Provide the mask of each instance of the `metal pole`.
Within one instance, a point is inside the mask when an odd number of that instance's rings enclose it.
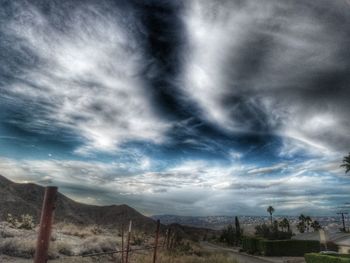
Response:
[[[155,240],[154,250],[153,259],[153,263],[156,263],[157,253],[158,241],[159,237],[160,221],[158,218],[157,223],[156,233]]]
[[[122,234],[121,232],[122,238],[122,248],[121,259],[121,263],[124,263],[124,226],[122,223],[122,231],[121,229]]]
[[[171,232],[171,228],[169,228],[168,231],[167,235],[166,248],[169,249],[170,241]]]
[[[132,224],[132,220],[130,220],[128,234],[127,244],[126,255],[125,263],[128,263],[129,252],[130,248],[130,242],[131,234]]]
[[[167,237],[168,233],[168,229],[167,228],[165,235],[162,246],[164,248],[166,244]]]
[[[35,254],[34,263],[46,263],[48,259],[48,251],[51,233],[53,218],[53,213],[55,208],[55,204],[57,193],[57,187],[51,186],[53,187],[46,187],[45,192],[41,214],[40,225]]]

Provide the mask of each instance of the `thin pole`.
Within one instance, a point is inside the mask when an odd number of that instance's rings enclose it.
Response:
[[[35,254],[34,263],[46,263],[48,259],[48,251],[51,234],[52,225],[56,199],[57,193],[57,187],[52,186],[45,188],[45,193],[41,213],[40,225]]]
[[[163,242],[162,248],[163,247],[164,248],[166,244],[168,234],[168,230],[167,228],[165,235]]]
[[[158,218],[157,223],[156,233],[155,240],[154,250],[153,259],[153,263],[156,263],[157,253],[158,241],[159,237],[160,221]]]
[[[130,242],[131,234],[132,224],[132,220],[130,220],[128,232],[127,245],[126,254],[126,258],[125,263],[128,263],[129,252],[130,248]]]
[[[122,238],[122,248],[121,259],[121,263],[124,263],[124,225],[122,224],[121,234]]]
[[[171,232],[171,228],[168,229],[167,237],[166,248],[169,249],[170,241]]]

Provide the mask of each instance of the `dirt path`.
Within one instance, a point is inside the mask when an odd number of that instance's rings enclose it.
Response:
[[[208,250],[217,251],[227,252],[232,255],[232,258],[237,260],[238,262],[239,263],[305,263],[304,259],[302,258],[290,258],[282,257],[284,258],[278,257],[265,257],[267,258],[253,256],[238,252],[239,251],[231,248],[223,247],[221,247],[221,246],[206,242],[202,242],[201,245]]]

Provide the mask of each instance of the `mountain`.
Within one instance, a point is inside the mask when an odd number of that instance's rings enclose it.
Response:
[[[154,220],[143,215],[127,205],[117,205],[103,206],[89,205],[76,202],[62,194],[58,193],[57,197],[55,215],[55,222],[65,222],[85,225],[92,224],[96,224],[106,226],[120,226],[124,223],[125,227],[129,222],[129,220],[133,220],[133,224],[136,229],[148,231],[154,231],[156,224]],[[45,189],[44,187],[32,183],[24,184],[15,183],[0,175],[0,220],[4,220],[7,216],[8,212],[15,216],[19,216],[23,214],[29,214],[33,216],[35,221],[38,223],[40,216]]]

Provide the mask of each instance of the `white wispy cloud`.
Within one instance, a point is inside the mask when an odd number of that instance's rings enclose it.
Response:
[[[328,162],[316,159],[294,164],[277,164],[270,167],[252,167],[252,165],[237,164],[233,163],[225,166],[214,162],[210,163],[201,161],[185,161],[172,167],[164,168],[161,172],[146,163],[153,161],[146,158],[139,157],[137,161],[127,164],[64,160],[16,160],[5,158],[0,158],[0,173],[18,182],[35,182],[43,184],[55,184],[59,186],[62,192],[77,200],[99,204],[126,203],[140,209],[148,214],[163,213],[169,213],[169,207],[172,207],[172,213],[183,214],[194,214],[251,213],[255,214],[264,213],[266,205],[276,205],[280,212],[292,214],[309,209],[309,213],[329,213],[332,206],[342,204],[346,200],[349,188],[349,181],[344,178],[335,161]],[[282,168],[286,170],[278,176],[274,175],[275,170]],[[256,171],[253,177],[250,171]]]
[[[23,73],[16,77],[17,81],[1,88],[7,91],[8,96],[23,100],[35,110],[28,112],[30,120],[26,128],[38,131],[43,131],[67,128],[83,139],[85,144],[75,151],[79,153],[88,153],[94,151],[113,151],[123,142],[133,140],[144,140],[158,143],[164,139],[164,134],[169,127],[168,123],[157,116],[153,109],[150,99],[140,78],[142,52],[135,36],[132,31],[123,20],[128,15],[124,12],[104,12],[95,6],[85,5],[65,13],[69,26],[61,25],[56,25],[45,17],[36,7],[29,5],[17,5],[17,16],[9,21],[5,26],[8,39],[12,39],[14,47],[24,55],[34,57],[37,62],[34,67],[26,68]]]
[[[293,154],[297,149],[327,154],[333,151],[345,152],[349,146],[350,136],[348,132],[350,125],[345,109],[350,110],[349,106],[340,96],[348,96],[342,84],[330,82],[327,88],[337,90],[337,99],[333,99],[331,94],[325,99],[323,83],[317,82],[320,77],[335,79],[337,72],[345,72],[348,62],[340,55],[346,50],[347,36],[345,27],[335,29],[334,21],[325,18],[320,10],[325,8],[334,14],[346,17],[341,11],[341,4],[323,2],[318,5],[305,5],[305,8],[298,8],[296,4],[290,2],[272,1],[265,2],[252,0],[242,2],[230,1],[198,1],[194,0],[189,2],[189,8],[183,18],[188,31],[189,45],[185,69],[183,91],[199,108],[203,118],[229,131],[276,134],[286,138],[286,146],[292,147],[281,149],[282,154]]]

